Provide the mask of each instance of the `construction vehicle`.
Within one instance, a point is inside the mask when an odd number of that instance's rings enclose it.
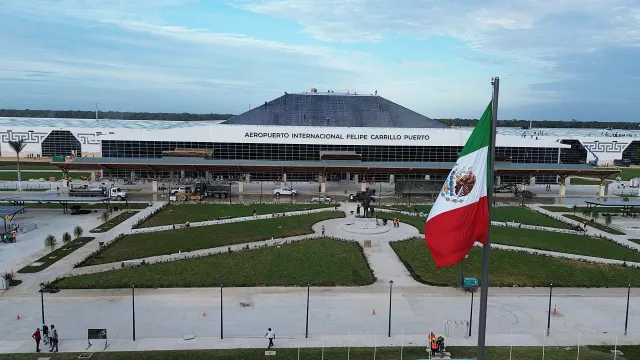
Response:
[[[231,195],[230,190],[230,185],[222,183],[213,183],[213,184],[202,182],[197,182],[194,187],[194,191],[186,193],[180,195],[180,200],[186,200],[186,198],[193,201],[200,201],[206,197],[225,198],[229,197]]]
[[[100,186],[90,187],[87,185],[82,185],[82,186],[69,189],[69,196],[76,197],[110,197],[111,199],[115,199],[119,201],[125,200],[128,196],[127,192],[123,191],[119,188],[114,187],[108,188],[104,186]]]

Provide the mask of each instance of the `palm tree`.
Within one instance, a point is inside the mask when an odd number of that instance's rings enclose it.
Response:
[[[72,237],[70,233],[69,232],[65,232],[62,236],[62,240],[63,244],[68,244],[72,239]]]
[[[608,214],[605,216],[605,220],[604,220],[607,227],[609,227],[611,225],[612,221],[611,215]]]
[[[78,226],[76,226],[73,231],[74,235],[76,239],[82,236],[83,235],[83,231],[82,227]]]
[[[106,211],[102,213],[101,218],[105,223],[108,221],[110,216],[108,212]]]
[[[53,251],[57,245],[57,239],[52,235],[47,235],[44,242],[45,243],[45,247]]]
[[[22,190],[21,187],[21,180],[20,159],[20,154],[24,149],[27,145],[24,139],[19,139],[17,140],[10,140],[8,143],[11,149],[16,153],[17,158],[17,162],[18,184],[18,190]]]
[[[582,215],[586,218],[587,218],[591,217],[592,211],[590,208],[584,208],[582,211]]]
[[[596,223],[598,219],[600,215],[601,214],[597,211],[593,211],[591,215],[591,216]]]
[[[574,217],[577,210],[577,205],[573,205],[572,209],[573,213]]]

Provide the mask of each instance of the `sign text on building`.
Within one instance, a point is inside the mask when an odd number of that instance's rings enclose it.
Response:
[[[425,141],[429,140],[429,135],[419,134],[407,134],[403,135],[397,134],[355,134],[349,133],[345,134],[339,133],[298,133],[276,132],[245,132],[245,138],[262,138],[285,139],[293,138],[294,139],[312,139],[335,140],[394,140],[399,141],[403,140],[416,141]]]

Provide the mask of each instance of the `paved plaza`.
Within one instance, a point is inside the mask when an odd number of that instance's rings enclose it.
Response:
[[[224,339],[220,339],[220,289],[135,289],[137,341],[132,342],[132,289],[108,290],[64,290],[58,293],[44,295],[46,322],[60,329],[60,351],[83,351],[86,347],[86,332],[88,328],[107,328],[111,351],[128,350],[265,347],[263,336],[269,326],[278,334],[277,347],[346,346],[425,345],[427,332],[447,333],[447,343],[451,345],[475,345],[479,307],[479,292],[474,297],[472,336],[468,339],[463,322],[469,320],[471,295],[458,289],[426,286],[415,281],[390,247],[389,242],[420,236],[416,228],[405,224],[381,234],[361,235],[344,231],[344,223],[352,220],[355,204],[343,203],[340,209],[346,213],[346,218],[327,220],[313,225],[314,234],[296,237],[300,239],[318,237],[324,224],[328,236],[359,241],[371,240],[371,247],[365,247],[365,254],[378,281],[370,286],[334,288],[310,288],[309,338],[305,338],[306,303],[307,297],[306,287],[268,288],[226,288],[222,290]],[[489,294],[488,331],[487,344],[492,345],[575,345],[579,335],[583,344],[619,343],[630,344],[640,342],[640,292],[632,293],[628,335],[624,336],[626,289],[554,289],[552,304],[558,308],[558,314],[551,317],[551,332],[549,337],[544,336],[547,326],[548,288],[493,288]],[[39,283],[71,272],[74,265],[97,248],[100,241],[108,242],[120,233],[130,231],[132,224],[163,204],[156,203],[106,233],[98,234],[95,240],[40,273],[19,275],[24,283],[0,295],[0,353],[33,351],[30,335],[41,323]],[[394,281],[391,300],[391,337],[388,337],[390,280]],[[186,335],[194,335],[194,340],[182,340]],[[92,350],[97,351],[101,346],[93,345]],[[36,253],[20,255],[35,257]],[[274,242],[291,239],[268,240]]]

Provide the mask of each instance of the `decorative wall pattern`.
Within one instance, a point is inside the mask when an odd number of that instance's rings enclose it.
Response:
[[[7,143],[10,141],[16,141],[20,139],[24,139],[25,143],[29,143],[36,144],[41,143],[43,139],[47,137],[47,133],[33,132],[15,132],[11,130],[5,131],[0,131],[0,141],[3,143]]]
[[[625,142],[619,142],[615,141],[607,142],[591,141],[593,142],[583,142],[584,147],[596,153],[621,153],[627,147],[629,143]]]
[[[85,145],[91,145],[100,144],[100,141],[95,133],[78,133],[77,136],[81,143]]]

